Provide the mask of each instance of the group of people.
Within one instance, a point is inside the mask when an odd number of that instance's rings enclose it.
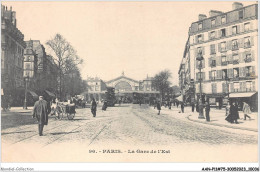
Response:
[[[94,98],[93,98],[91,102],[91,107],[90,107],[92,115],[94,116],[92,117],[96,117],[97,105],[97,103]],[[107,107],[108,107],[108,103],[107,100],[104,100],[103,102],[102,111],[106,111]]]
[[[229,102],[227,106],[226,107],[226,116],[228,116],[224,119],[231,123],[235,123],[238,124],[238,121],[236,120],[240,119],[238,109],[238,104],[237,102],[233,102],[232,104],[231,102],[231,106]],[[243,106],[242,110],[244,114],[244,119],[245,121],[247,117],[248,118],[250,119],[252,118],[248,115],[251,114],[250,106],[245,102],[243,102]]]

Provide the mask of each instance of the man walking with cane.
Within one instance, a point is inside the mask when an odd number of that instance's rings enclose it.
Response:
[[[43,100],[43,96],[39,96],[39,100],[35,102],[33,110],[33,118],[37,118],[38,122],[39,137],[40,136],[42,136],[43,130],[44,125],[47,125],[48,123],[48,117],[49,109],[47,103],[47,101]]]

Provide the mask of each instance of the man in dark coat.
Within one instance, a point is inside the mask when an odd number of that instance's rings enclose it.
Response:
[[[183,114],[184,112],[184,102],[181,102],[181,110]]]
[[[168,108],[171,109],[171,101],[168,101]]]
[[[194,104],[194,103],[191,104],[192,108],[192,112],[194,112],[195,105]]]
[[[156,107],[157,105],[158,115],[160,115],[161,106],[160,101],[157,101],[157,104]]]
[[[40,136],[44,135],[42,134],[44,125],[47,125],[48,123],[48,113],[49,113],[47,101],[43,100],[43,98],[44,97],[40,96],[38,101],[35,102],[33,110],[33,118],[37,118],[38,122],[38,126],[39,134]]]
[[[235,102],[233,102],[230,107],[230,113],[226,118],[227,121],[231,123],[235,123],[234,122],[238,124],[237,119],[239,118],[238,111],[238,107],[237,107]]]
[[[106,111],[107,107],[107,101],[105,100],[102,107],[102,111]]]
[[[209,123],[210,119],[210,114],[209,116],[210,110],[210,105],[207,101],[206,103],[205,111],[206,115],[206,121],[208,121]]]
[[[97,104],[94,98],[93,97],[91,104],[91,111],[93,115],[93,117],[96,117]]]

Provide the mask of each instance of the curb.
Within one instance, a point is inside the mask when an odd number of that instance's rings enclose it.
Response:
[[[243,127],[230,126],[223,124],[209,123],[210,122],[195,120],[190,118],[191,115],[188,115],[186,118],[191,121],[205,124],[210,125],[218,126],[230,128],[244,130],[256,132],[258,132],[258,129],[244,128],[245,127],[241,128]]]

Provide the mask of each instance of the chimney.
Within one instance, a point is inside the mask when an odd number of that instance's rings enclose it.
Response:
[[[198,19],[199,21],[207,18],[208,17],[204,14],[199,14]]]
[[[235,10],[243,7],[243,4],[239,2],[234,2],[232,5],[232,10]]]
[[[219,15],[221,15],[223,12],[215,10],[210,10],[209,15],[211,17]]]

